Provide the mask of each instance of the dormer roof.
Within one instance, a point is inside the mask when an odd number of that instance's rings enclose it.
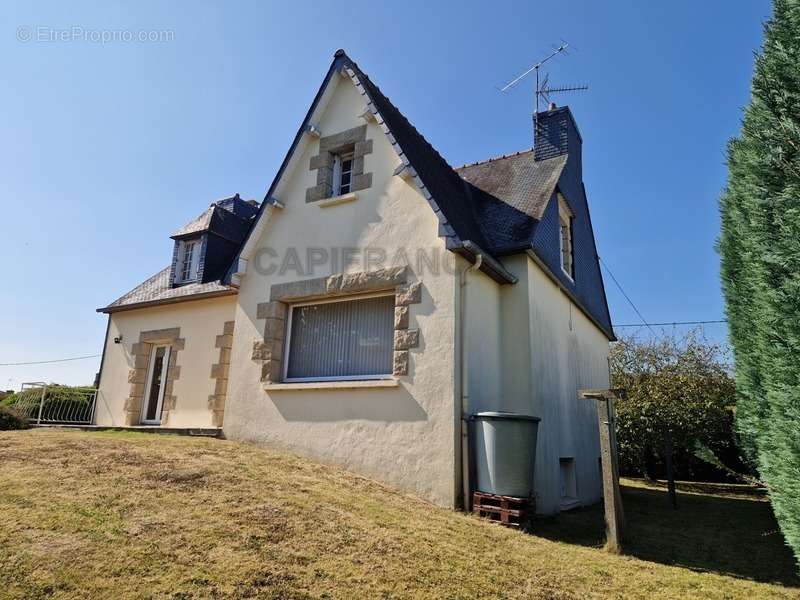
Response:
[[[108,313],[154,305],[197,299],[236,294],[236,288],[220,282],[232,258],[239,248],[258,209],[258,202],[242,200],[237,194],[213,203],[197,217],[170,236],[176,241],[173,253],[173,264],[163,269],[99,311]],[[203,254],[200,258],[201,267],[197,280],[186,283],[176,283],[177,262],[180,258],[180,242],[194,239],[202,240],[198,247]]]
[[[253,200],[243,201],[237,192],[233,197],[221,199],[213,203],[196,218],[179,229],[170,238],[177,240],[197,236],[204,233],[209,232],[239,244],[246,233],[252,218],[258,211],[258,203]]]

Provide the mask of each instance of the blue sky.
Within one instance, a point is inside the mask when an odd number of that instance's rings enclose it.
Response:
[[[549,64],[553,84],[587,83],[591,90],[562,99],[572,107],[584,139],[584,174],[599,252],[645,317],[652,322],[719,318],[724,313],[714,244],[718,231],[717,201],[725,179],[725,141],[738,131],[742,107],[747,103],[753,56],[771,7],[766,0],[695,2],[548,2],[358,2],[257,2],[17,3],[0,8],[0,59],[5,87],[0,102],[0,202],[1,210],[0,363],[44,360],[100,353],[106,318],[95,311],[169,263],[171,233],[218,198],[236,193],[261,200],[337,48],[344,48],[453,166],[531,147],[532,81],[524,81],[507,95],[496,90],[565,39],[577,50]],[[0,368],[0,388],[16,388],[25,380],[91,383],[99,358],[58,364]],[[636,315],[606,275],[606,285],[614,323],[636,323]],[[92,41],[110,31],[169,32],[164,42]],[[710,326],[707,334],[722,340],[725,326]]]

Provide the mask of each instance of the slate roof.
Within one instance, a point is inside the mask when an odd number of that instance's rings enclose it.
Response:
[[[204,232],[210,229],[212,219],[216,206],[212,204],[200,215],[195,219],[179,229],[170,237],[177,238]]]
[[[580,149],[561,143],[569,140],[569,134],[559,126],[554,127],[551,158],[542,155],[535,161],[533,150],[455,169],[446,161],[344,51],[338,50],[328,75],[339,68],[347,71],[367,97],[368,105],[404,162],[412,168],[426,198],[440,221],[439,230],[449,249],[471,260],[478,251],[485,256],[481,268],[500,283],[513,283],[517,280],[504,269],[497,257],[511,253],[529,251],[536,255],[579,305],[611,339],[615,339],[611,325],[585,200],[580,166]],[[550,202],[557,187],[565,184],[573,192],[576,183],[582,192],[570,194],[580,206],[573,243],[582,272],[579,284],[562,275],[558,255],[558,225],[552,218],[554,204]],[[553,115],[572,117],[567,107],[543,113],[548,119]],[[576,141],[580,146],[580,136],[575,127]],[[548,252],[541,252],[543,242]],[[566,168],[571,160],[572,169]],[[574,158],[570,153],[577,150]]]
[[[478,223],[479,210],[470,193],[470,187],[424,137],[393,104],[358,66],[342,50],[336,53],[343,59],[343,66],[352,69],[405,156],[414,169],[432,198],[432,205],[435,211],[440,210],[446,221],[452,228],[459,241],[473,241],[485,249],[488,245],[488,241]]]
[[[557,184],[567,158],[567,154],[541,161],[534,161],[532,149],[514,154],[462,166],[455,169],[460,176],[476,187],[531,217],[540,220]]]
[[[219,200],[211,204],[205,211],[192,221],[175,232],[171,237],[177,239],[189,237],[207,232],[211,232],[218,236],[233,242],[239,244],[249,228],[252,217],[256,214],[258,205],[252,201],[241,200],[238,193],[235,196]]]
[[[472,186],[470,196],[489,251],[501,254],[517,249],[531,240],[537,222],[541,220],[545,210],[554,192],[567,161],[567,154],[545,160],[535,161],[532,149],[511,155],[460,167],[454,170]]]
[[[170,274],[170,266],[162,270],[107,306],[98,310],[98,312],[109,313],[124,309],[129,309],[140,305],[165,304],[185,300],[189,297],[203,298],[208,297],[235,294],[236,289],[228,285],[224,285],[218,282],[200,283],[192,283],[176,287],[171,287]]]

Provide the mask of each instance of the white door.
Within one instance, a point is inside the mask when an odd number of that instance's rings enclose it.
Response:
[[[157,346],[152,349],[141,417],[141,424],[156,425],[161,424],[161,416],[167,370],[169,364],[170,346]]]

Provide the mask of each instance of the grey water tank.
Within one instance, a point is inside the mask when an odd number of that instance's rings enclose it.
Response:
[[[507,412],[482,412],[473,415],[474,425],[474,447],[477,476],[476,486],[479,491],[499,495],[519,497],[530,497],[533,493],[533,481],[539,418]]]

